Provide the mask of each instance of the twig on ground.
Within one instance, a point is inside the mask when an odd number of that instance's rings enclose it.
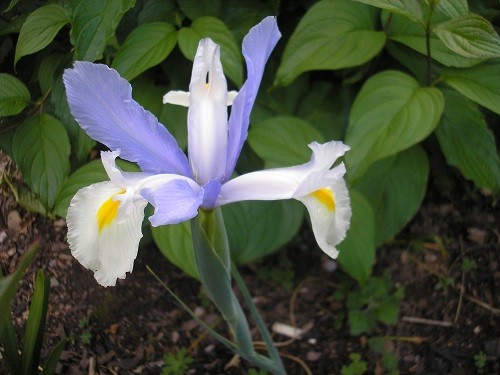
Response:
[[[412,317],[406,316],[402,318],[402,320],[409,323],[413,323],[431,325],[445,327],[450,327],[454,324],[452,322],[435,320],[416,317]]]

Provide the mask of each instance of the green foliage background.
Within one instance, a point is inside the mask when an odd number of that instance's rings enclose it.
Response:
[[[162,95],[171,90],[188,88],[191,63],[199,40],[208,36],[221,46],[221,60],[232,89],[238,89],[246,77],[240,49],[241,41],[250,28],[266,16],[276,15],[283,37],[271,57],[252,116],[248,141],[237,167],[238,174],[257,169],[303,163],[309,159],[308,142],[341,139],[352,148],[345,158],[353,211],[352,225],[338,259],[345,270],[363,286],[370,275],[378,246],[399,232],[417,212],[426,192],[429,175],[434,170],[442,170],[441,159],[481,189],[500,192],[500,163],[496,146],[500,108],[500,39],[496,30],[500,16],[500,4],[493,0],[323,0],[319,1],[275,0],[94,0],[41,1],[15,0],[1,3],[0,20],[0,148],[14,159],[31,193],[16,195],[23,206],[51,217],[65,215],[70,198],[79,188],[107,178],[94,150],[99,147],[79,127],[70,114],[61,78],[62,72],[76,60],[103,62],[114,68],[134,85],[134,98],[159,118],[184,148],[187,142],[185,109],[161,104]],[[224,207],[234,259],[240,262],[252,261],[279,248],[294,236],[303,220],[303,209],[292,202],[254,202]],[[189,245],[189,225],[153,228],[153,237],[162,251],[175,263],[193,275],[192,249]],[[125,170],[135,167],[124,163]],[[246,228],[249,236],[240,236]]]

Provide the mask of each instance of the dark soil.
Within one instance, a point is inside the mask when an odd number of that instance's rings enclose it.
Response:
[[[370,337],[388,337],[384,350],[396,353],[400,374],[500,374],[499,295],[500,286],[498,210],[492,196],[474,190],[464,181],[450,195],[438,194],[432,186],[419,213],[401,234],[378,250],[375,274],[389,273],[394,283],[405,288],[404,298],[400,305],[398,323],[394,326],[379,325],[370,335],[352,336],[343,317],[346,313],[344,303],[332,297],[339,285],[354,284],[317,249],[309,229],[305,226],[298,237],[278,253],[259,263],[243,267],[241,271],[265,320],[270,327],[277,322],[294,325],[307,332],[295,341],[275,333],[274,337],[289,374],[306,374],[305,366],[313,374],[339,374],[343,365],[350,364],[350,353],[359,353],[368,364],[368,373],[385,374],[380,355],[369,348],[367,342]],[[36,270],[41,268],[51,276],[51,292],[43,356],[63,337],[69,338],[58,367],[59,374],[160,374],[164,355],[185,347],[194,361],[187,372],[191,374],[247,374],[250,367],[205,333],[183,309],[179,307],[145,267],[149,264],[163,281],[180,296],[206,322],[225,335],[225,328],[195,281],[170,264],[151,243],[141,248],[133,273],[115,287],[103,288],[96,283],[91,272],[83,268],[71,255],[65,240],[65,220],[52,220],[28,213],[18,205],[5,184],[0,192],[0,264],[5,274],[13,271],[30,245],[39,240],[42,246],[23,280],[11,307],[20,338],[26,320]],[[464,257],[475,261],[477,266],[464,274],[462,267]],[[487,357],[483,368],[476,364],[474,356],[480,353]],[[0,360],[0,373],[8,373],[4,363]]]

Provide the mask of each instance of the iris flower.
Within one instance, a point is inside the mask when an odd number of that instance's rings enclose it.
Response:
[[[242,48],[247,68],[247,79],[238,93],[228,91],[221,63],[219,46],[209,39],[201,39],[194,60],[189,92],[171,91],[165,95],[164,102],[188,106],[188,158],[179,147],[175,139],[157,119],[132,99],[130,84],[115,71],[104,65],[85,62],[75,62],[74,67],[65,71],[63,78],[72,115],[89,136],[107,146],[112,151],[100,153],[109,181],[93,184],[78,191],[72,200],[67,214],[68,240],[72,253],[84,266],[93,270],[96,280],[103,286],[115,285],[117,278],[124,278],[132,269],[137,254],[145,208],[148,203],[154,205],[154,213],[149,219],[153,226],[178,223],[195,217],[200,209],[210,210],[221,205],[248,200],[273,200],[294,198],[304,203],[309,213],[314,234],[320,248],[331,257],[337,257],[336,245],[345,237],[351,214],[348,192],[343,177],[345,170],[343,163],[332,166],[349,148],[341,142],[311,143],[312,156],[310,161],[303,165],[252,172],[231,179],[237,160],[247,136],[250,112],[254,104],[267,60],[280,36],[275,17],[268,17],[251,29],[244,39]],[[138,164],[142,172],[122,172],[114,161],[117,156]]]

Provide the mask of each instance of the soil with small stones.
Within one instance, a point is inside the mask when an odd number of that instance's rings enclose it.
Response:
[[[450,194],[441,194],[436,187],[431,186],[420,211],[401,234],[378,250],[375,274],[389,273],[395,285],[404,286],[404,297],[400,305],[397,324],[393,326],[379,325],[371,334],[351,335],[345,319],[346,311],[344,301],[335,299],[334,293],[340,285],[351,282],[316,246],[309,229],[305,225],[297,238],[278,253],[258,263],[242,267],[241,272],[267,324],[281,323],[300,328],[306,332],[294,340],[274,332],[273,336],[289,374],[340,374],[342,367],[350,363],[350,353],[358,353],[368,365],[367,373],[385,374],[382,357],[368,346],[368,339],[375,337],[387,337],[384,350],[396,354],[398,371],[403,374],[500,374],[499,296],[500,284],[499,220],[497,204],[492,197],[472,189],[469,183],[461,181]],[[66,228],[64,219],[52,220],[27,212],[18,205],[6,184],[0,189],[0,265],[5,275],[13,272],[27,249],[35,243],[40,243],[40,249],[21,283],[11,307],[20,339],[28,313],[36,271],[42,268],[50,277],[51,290],[45,339],[42,357],[63,337],[69,338],[57,368],[57,374],[161,374],[164,354],[177,352],[183,347],[194,360],[187,370],[188,374],[246,374],[251,367],[209,336],[169,295],[147,269],[147,265],[208,324],[223,334],[227,334],[224,326],[195,281],[170,264],[151,243],[141,248],[133,273],[113,287],[103,288],[96,283],[91,272],[83,268],[72,256],[65,240]],[[464,259],[476,262],[472,269],[463,272]],[[486,361],[482,366],[474,360],[481,353]],[[8,373],[5,363],[0,358],[0,373]],[[255,341],[261,340],[254,328]]]

